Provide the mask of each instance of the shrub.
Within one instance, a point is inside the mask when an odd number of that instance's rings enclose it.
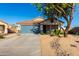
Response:
[[[63,34],[65,33],[58,29],[54,29],[56,30],[51,30],[50,36],[51,35],[52,36],[56,36],[54,35],[58,36],[62,34]]]
[[[79,35],[79,32],[76,32],[76,35]]]
[[[55,35],[55,31],[53,30],[51,30],[50,35],[53,36]]]
[[[43,35],[46,34],[42,32],[39,34]]]
[[[56,35],[58,36],[60,34],[60,30],[56,29],[55,32]]]
[[[68,33],[71,34],[79,35],[79,27],[72,27],[74,28],[70,29]]]

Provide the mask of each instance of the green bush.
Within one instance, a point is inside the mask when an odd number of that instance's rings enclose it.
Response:
[[[76,35],[79,35],[79,32],[77,32]]]
[[[53,36],[55,35],[55,31],[53,30],[51,30],[50,35]]]
[[[57,29],[53,30],[52,29],[50,35],[53,36],[58,36],[62,34],[64,34],[61,30]]]
[[[39,34],[43,35],[46,34],[42,32]]]
[[[60,34],[60,30],[56,29],[55,32],[56,35],[58,36]]]

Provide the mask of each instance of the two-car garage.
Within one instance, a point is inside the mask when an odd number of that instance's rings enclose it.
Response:
[[[40,18],[36,18],[32,20],[31,20],[20,22],[15,23],[21,25],[21,29],[20,32],[23,33],[32,33],[33,26],[36,24],[38,24],[43,21],[44,21],[44,19],[39,17]],[[34,26],[34,28],[35,28],[35,27]]]
[[[16,23],[21,25],[21,29],[20,32],[23,33],[32,33],[33,23],[32,21],[22,21],[24,22],[20,22]]]

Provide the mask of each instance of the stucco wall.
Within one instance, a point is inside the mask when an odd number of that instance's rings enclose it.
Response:
[[[8,28],[7,30],[8,26],[6,23],[0,22],[0,25],[4,25],[5,29],[4,30],[4,34],[7,34],[8,32]]]

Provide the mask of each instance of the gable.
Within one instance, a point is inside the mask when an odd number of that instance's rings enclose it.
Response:
[[[1,20],[0,21],[0,25],[3,24],[7,25],[9,24]]]
[[[48,19],[44,21],[39,24],[48,25],[52,25],[50,24],[55,25],[59,25],[64,23],[64,22],[54,19]]]
[[[2,22],[0,22],[0,25],[8,25],[6,23]]]

